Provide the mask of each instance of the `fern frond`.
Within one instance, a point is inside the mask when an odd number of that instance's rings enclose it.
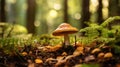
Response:
[[[115,17],[111,17],[109,18],[100,25],[101,26],[105,27],[111,23],[112,21],[116,20],[120,20],[120,16],[113,16]]]

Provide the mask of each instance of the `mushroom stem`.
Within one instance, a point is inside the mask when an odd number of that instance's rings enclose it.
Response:
[[[69,38],[68,34],[65,34],[64,36],[64,40],[65,46],[66,46],[70,45]]]

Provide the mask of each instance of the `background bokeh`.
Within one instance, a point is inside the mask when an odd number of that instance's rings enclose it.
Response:
[[[79,29],[86,27],[86,24],[89,23],[96,23],[100,24],[109,17],[114,16],[119,16],[120,14],[120,0],[0,0],[0,22],[3,22],[13,24],[15,23],[23,26],[26,27],[29,33],[40,35],[43,34],[50,33],[60,24],[64,22],[69,23],[73,26],[77,27]]]

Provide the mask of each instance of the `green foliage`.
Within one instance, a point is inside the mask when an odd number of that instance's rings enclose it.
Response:
[[[19,50],[19,48],[21,48],[24,47],[25,45],[30,45],[33,44],[34,40],[32,39],[30,37],[26,39],[27,36],[26,37],[24,36],[24,37],[7,37],[7,38],[0,38],[0,49],[3,49],[3,50],[5,54],[10,54],[10,55],[17,52]],[[25,38],[24,37],[25,37]]]
[[[114,50],[115,54],[120,54],[120,46],[116,45],[112,45],[113,48],[115,48],[115,52]]]
[[[16,35],[27,34],[28,33],[27,29],[23,26],[16,24],[2,23],[0,23],[0,33],[1,37],[6,38],[7,37],[11,37]]]
[[[10,34],[13,35],[22,34],[26,34],[28,32],[26,28],[23,26],[16,24],[14,25],[12,27],[12,25],[8,27],[9,28],[5,31],[7,32],[8,31],[13,27],[13,28]]]
[[[108,25],[112,22],[116,20],[120,20],[120,16],[114,16],[116,17],[111,17],[106,20],[101,24],[99,25],[95,23],[90,23],[89,22],[88,27],[84,28],[79,31],[80,33],[81,35],[82,33],[82,37],[80,37],[80,40],[78,40],[86,44],[89,44],[95,41],[105,43],[109,43],[111,41],[115,40],[117,36],[118,38],[120,31],[120,26],[115,25],[110,27],[112,28],[110,29],[109,30]]]
[[[109,25],[112,21],[116,20],[120,20],[120,16],[113,16],[115,17],[111,17],[109,18],[100,25],[103,27],[105,27]]]
[[[15,25],[9,25],[11,26],[4,24],[0,25],[5,29],[3,35],[5,35],[9,33],[10,33],[10,37],[6,37],[0,38],[0,48],[3,48],[4,49],[6,53],[11,53],[12,51],[16,51],[18,47],[24,47],[24,45],[31,45],[36,46],[37,43],[39,45],[37,46],[46,45],[52,45],[61,44],[59,43],[63,41],[63,38],[57,37],[55,37],[51,35],[46,34],[39,36],[33,36],[30,34],[26,34],[27,32],[27,30],[23,27],[17,25],[13,26]],[[112,45],[119,45],[120,41],[120,26],[118,25],[111,26],[111,29],[110,29],[107,27],[105,26],[108,26],[112,21],[120,19],[120,17],[118,16],[114,16],[116,17],[111,17],[109,18],[100,25],[99,25],[95,23],[90,23],[88,24],[89,26],[85,28],[84,28],[79,31],[81,35],[79,39],[78,36],[75,40],[75,38],[76,37],[71,35],[70,42],[73,43],[76,41],[74,40],[81,42],[89,45],[90,44],[94,42],[105,43],[106,43],[113,46],[115,48],[117,47]],[[118,48],[115,50],[117,51],[120,49]],[[20,28],[20,32],[18,32],[19,29],[17,28]],[[15,33],[17,34],[12,34]],[[11,28],[12,26],[12,30]],[[3,32],[2,30],[1,32]],[[8,33],[6,32],[8,31]]]
[[[99,34],[99,33],[96,28],[92,27],[87,27],[85,28],[80,30],[80,32],[82,32],[83,33],[85,37],[93,37],[93,38],[98,36]],[[91,33],[92,33],[92,34],[91,35]]]
[[[10,38],[4,38],[0,39],[0,49],[4,49],[4,52],[7,54],[9,54],[13,52],[14,50],[15,52],[17,48],[14,46],[17,46],[18,42],[18,39]]]
[[[62,38],[53,36],[48,34],[43,34],[42,36],[41,34],[39,41],[41,45],[55,45],[60,43],[61,40],[62,42]]]
[[[97,64],[82,64],[82,67],[101,67]]]

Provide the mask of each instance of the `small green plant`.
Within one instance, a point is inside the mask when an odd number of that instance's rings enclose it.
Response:
[[[56,37],[48,34],[44,34],[40,36],[39,40],[40,44],[45,46],[46,45],[52,45],[50,46],[55,45],[60,43],[61,40],[62,42],[62,38]]]

